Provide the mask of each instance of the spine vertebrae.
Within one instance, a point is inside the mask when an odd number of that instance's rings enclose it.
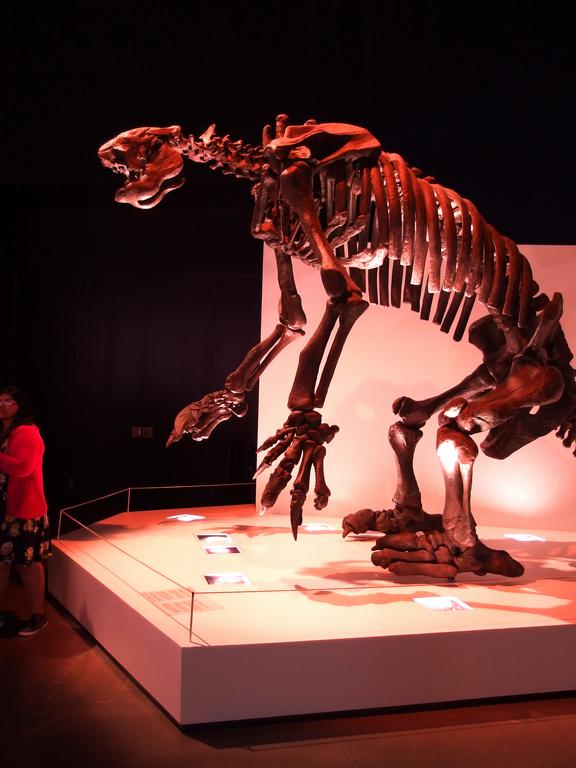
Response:
[[[212,135],[197,140],[191,135],[182,151],[192,162],[207,163],[211,169],[222,169],[223,174],[232,174],[239,178],[243,178],[254,181],[259,180],[264,162],[262,155],[262,146],[245,145],[241,140],[232,142],[228,136],[220,137]]]

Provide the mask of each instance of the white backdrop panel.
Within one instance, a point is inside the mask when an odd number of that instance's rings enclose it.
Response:
[[[455,384],[481,362],[480,353],[465,340],[458,344],[431,322],[423,322],[406,304],[400,309],[373,306],[360,318],[348,339],[322,412],[326,422],[339,425],[341,431],[327,448],[326,475],[331,492],[330,515],[343,515],[364,507],[389,508],[395,485],[394,458],[386,437],[388,428],[395,420],[390,404],[403,393],[418,399],[438,393]],[[490,459],[481,453],[476,463],[472,507],[478,524],[508,526],[515,529],[573,529],[575,520],[576,460],[552,433],[524,448],[504,461]],[[308,320],[306,336],[281,353],[261,378],[259,393],[259,444],[283,424],[288,412],[286,404],[300,352],[321,318],[326,300],[318,271],[294,261],[295,278]],[[576,351],[576,246],[519,246],[532,264],[535,279],[550,296],[556,290],[563,293],[565,306],[563,326],[572,349]],[[442,512],[444,495],[440,468],[435,451],[436,416],[432,418],[417,449],[415,466],[425,509],[429,512]],[[262,337],[268,335],[277,322],[278,291],[273,252],[265,247],[263,271]],[[290,499],[288,487],[269,514],[287,514]],[[310,493],[305,509],[305,518],[316,514]],[[269,473],[259,476],[257,491],[259,497]],[[482,316],[483,308],[476,305],[472,318]]]

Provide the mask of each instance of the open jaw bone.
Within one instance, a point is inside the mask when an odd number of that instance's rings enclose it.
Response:
[[[100,148],[98,154],[103,165],[126,177],[127,181],[115,194],[116,202],[127,203],[141,209],[152,208],[160,202],[167,193],[182,186],[185,180],[182,173],[183,159],[177,148],[153,135],[131,136],[122,134]]]

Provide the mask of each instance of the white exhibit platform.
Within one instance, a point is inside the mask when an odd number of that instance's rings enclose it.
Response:
[[[312,516],[295,543],[284,515],[258,516],[252,505],[236,506],[120,513],[87,528],[80,528],[55,540],[49,580],[50,592],[173,719],[181,725],[221,721],[402,706],[570,690],[576,689],[576,532],[479,529],[480,536],[489,546],[506,549],[527,568],[522,578],[459,576],[454,583],[423,578],[396,577],[370,564],[371,547],[378,533],[342,538],[339,518]],[[528,541],[505,538],[509,534],[536,535]],[[422,598],[437,598],[432,608]]]

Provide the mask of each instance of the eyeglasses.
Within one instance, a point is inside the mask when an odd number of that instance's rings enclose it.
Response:
[[[15,401],[11,399],[7,399],[3,400],[0,400],[0,407],[9,407],[16,404],[16,401]]]

